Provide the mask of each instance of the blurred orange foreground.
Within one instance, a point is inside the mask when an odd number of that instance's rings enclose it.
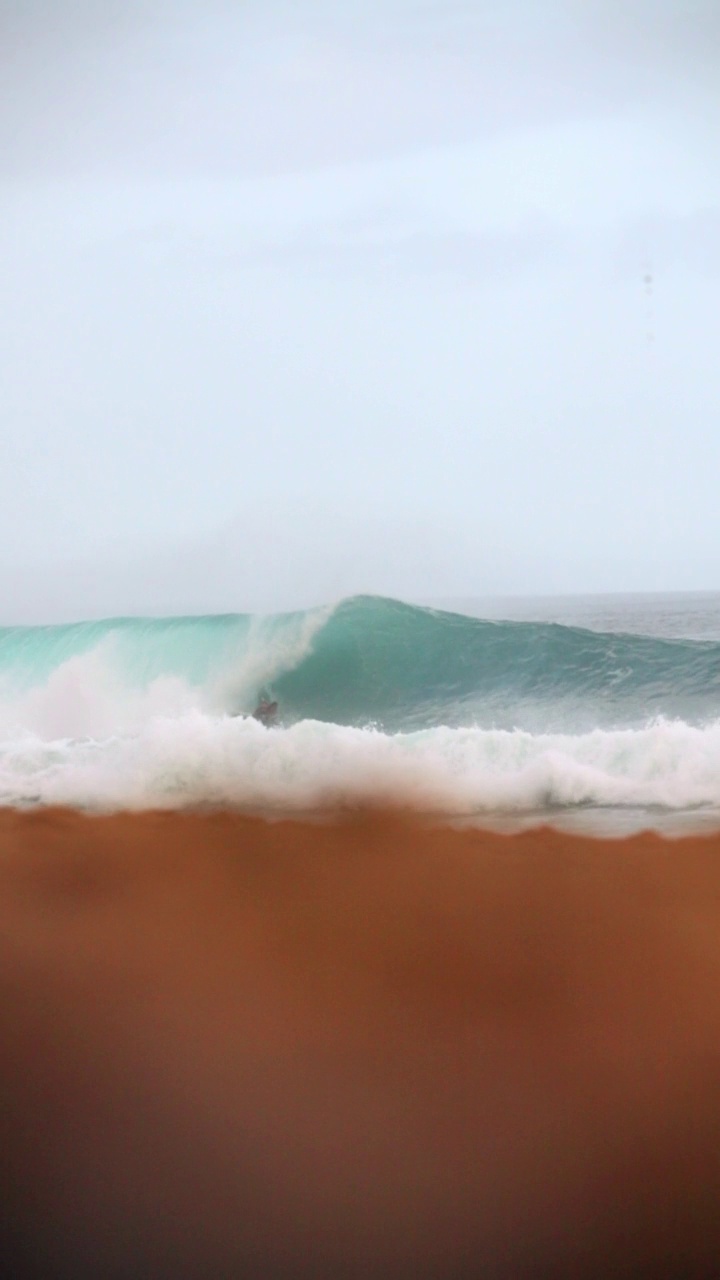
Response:
[[[441,828],[389,813],[324,823],[272,822],[231,814],[141,814],[98,818],[48,810],[27,814],[0,810],[0,1065],[4,1275],[52,1280],[244,1277],[508,1277],[720,1276],[720,836],[666,842],[652,835],[606,843],[542,830],[512,837]]]

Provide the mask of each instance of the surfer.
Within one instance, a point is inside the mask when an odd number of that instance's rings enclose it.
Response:
[[[271,727],[277,722],[278,709],[278,705],[277,701],[272,701],[262,697],[255,710],[252,714],[254,718],[267,727]]]

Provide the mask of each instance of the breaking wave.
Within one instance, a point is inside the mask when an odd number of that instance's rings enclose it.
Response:
[[[720,643],[591,632],[555,624],[486,621],[372,597],[357,597],[328,608],[266,617],[243,615],[158,619],[120,619],[58,627],[12,628],[0,632],[0,801],[13,804],[60,803],[99,808],[226,804],[286,812],[401,801],[428,812],[458,815],[535,812],[583,806],[688,809],[720,806]],[[247,715],[264,692],[279,701],[282,728],[269,730]]]

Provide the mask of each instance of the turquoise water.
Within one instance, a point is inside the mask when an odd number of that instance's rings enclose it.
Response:
[[[720,642],[614,633],[539,621],[494,621],[372,597],[355,597],[334,608],[261,618],[244,615],[151,619],[119,619],[54,627],[11,628],[0,631],[0,680],[5,690],[26,691],[43,683],[68,661],[101,652],[127,690],[140,691],[163,677],[175,677],[202,692],[218,711],[250,711],[262,691],[279,699],[285,724],[309,718],[342,725],[373,725],[392,732],[448,725],[558,729],[638,726],[659,715],[702,724],[720,715]]]
[[[680,717],[691,723],[704,723],[720,714],[720,643],[625,634],[606,634],[556,623],[482,620],[450,612],[413,607],[390,599],[356,598],[343,603],[317,636],[313,650],[298,667],[277,679],[274,689],[291,717],[314,717],[343,724],[376,723],[392,731],[449,725],[539,729],[587,729],[599,726],[638,726],[657,716]]]

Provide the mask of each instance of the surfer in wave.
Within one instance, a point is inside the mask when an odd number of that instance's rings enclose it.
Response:
[[[277,701],[272,701],[266,697],[262,697],[259,702],[255,710],[252,714],[254,718],[267,727],[272,727],[277,723],[278,713],[278,705]]]

